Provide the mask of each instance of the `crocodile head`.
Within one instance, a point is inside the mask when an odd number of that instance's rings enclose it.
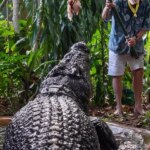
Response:
[[[43,82],[41,86],[41,90],[43,88],[48,88],[52,85],[57,85],[64,86],[68,88],[75,94],[78,99],[80,106],[82,106],[82,108],[86,108],[87,104],[88,103],[91,96],[91,91],[90,72],[90,67],[89,54],[89,50],[84,42],[77,42],[79,43],[75,43],[70,49],[70,50],[64,57],[60,62],[60,63],[53,68],[49,73],[45,80]]]

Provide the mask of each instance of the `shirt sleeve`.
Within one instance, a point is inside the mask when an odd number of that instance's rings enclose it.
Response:
[[[121,5],[122,4],[120,0],[114,0],[115,6],[116,4],[116,9],[119,14],[121,13],[121,8],[122,10]]]

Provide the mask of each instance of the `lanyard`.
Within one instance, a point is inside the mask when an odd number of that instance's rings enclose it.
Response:
[[[133,7],[129,1],[130,0],[128,0],[128,4],[130,9],[132,12],[135,18],[136,16],[137,18],[137,12],[139,7],[139,3],[136,4],[135,8]]]

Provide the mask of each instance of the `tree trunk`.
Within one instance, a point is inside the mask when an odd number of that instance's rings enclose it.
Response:
[[[41,29],[42,24],[43,12],[43,2],[44,4],[43,0],[39,0],[38,2],[39,8],[39,15],[37,21],[37,30],[38,30],[35,38],[33,47],[32,51],[36,51],[34,50],[38,49],[41,36],[42,28]]]
[[[14,29],[16,33],[19,33],[20,32],[19,27],[18,17],[19,11],[19,0],[13,0],[13,20],[12,18],[13,21]]]

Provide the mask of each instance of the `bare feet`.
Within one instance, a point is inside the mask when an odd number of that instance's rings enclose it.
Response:
[[[114,113],[114,115],[116,115],[122,117],[123,115],[122,111],[117,109],[116,110]]]
[[[140,108],[134,108],[134,114],[137,116],[146,114],[145,113],[145,112],[142,108],[138,109]]]

